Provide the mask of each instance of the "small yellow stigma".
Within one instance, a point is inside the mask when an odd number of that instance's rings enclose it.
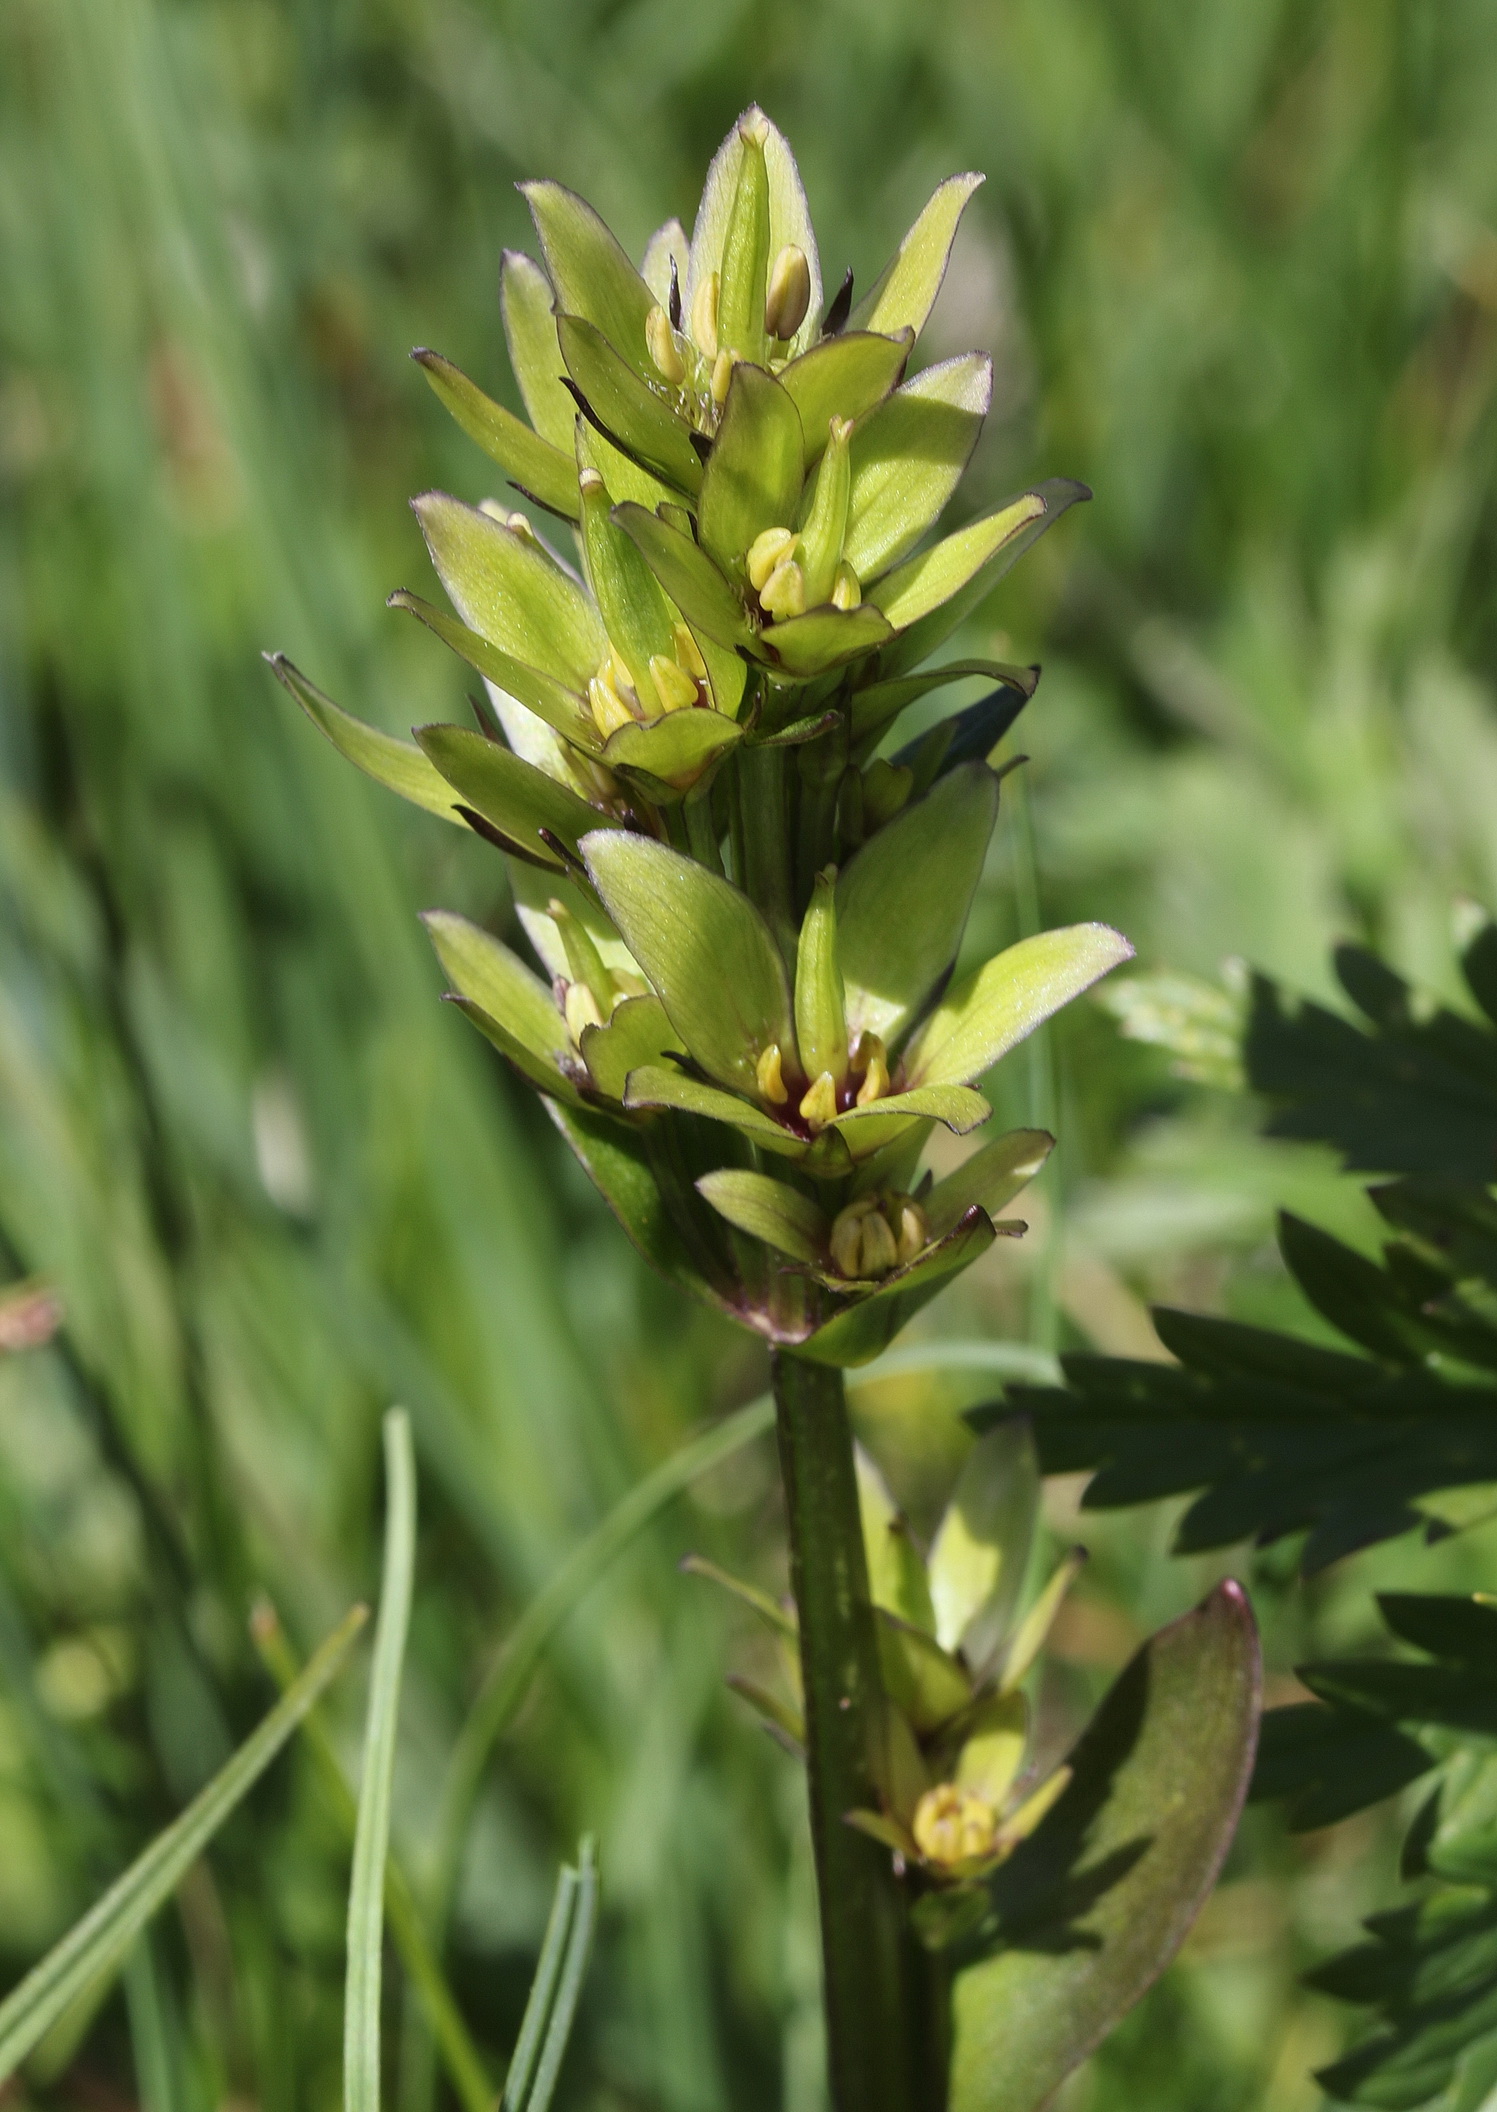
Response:
[[[788,1092],[784,1082],[781,1051],[778,1043],[771,1043],[763,1051],[757,1061],[756,1074],[759,1093],[764,1100],[777,1107],[788,1102]]]
[[[809,263],[804,251],[796,244],[788,244],[780,250],[771,268],[765,310],[765,329],[770,338],[783,342],[793,338],[804,320],[809,307],[811,284]]]
[[[717,351],[712,369],[709,387],[713,403],[721,410],[726,400],[737,355],[727,348]]]
[[[660,654],[650,656],[649,672],[660,700],[663,712],[668,713],[693,706],[699,701],[698,683],[673,659]]]
[[[884,1047],[879,1037],[865,1030],[860,1036],[853,1058],[854,1069],[862,1069],[864,1074],[856,1096],[857,1106],[865,1106],[885,1096],[889,1091],[890,1079]]]
[[[692,337],[702,355],[709,360],[716,360],[718,353],[718,318],[720,287],[720,274],[714,270],[699,283],[693,296],[690,321]]]
[[[911,1829],[920,1852],[930,1863],[950,1867],[993,1854],[997,1843],[997,1817],[990,1806],[974,1794],[947,1782],[928,1790],[917,1805]]]
[[[799,1115],[815,1133],[827,1127],[838,1114],[836,1084],[830,1071],[823,1071],[809,1088],[799,1103]]]
[[[805,576],[799,564],[787,557],[776,565],[759,594],[760,603],[766,613],[780,622],[803,614],[806,607]]]
[[[745,561],[748,578],[756,593],[761,593],[780,562],[793,555],[799,540],[797,534],[787,527],[771,527],[761,532],[749,547]]]
[[[655,305],[649,312],[646,321],[646,343],[651,359],[665,381],[677,386],[684,378],[686,369],[675,339],[669,317],[661,306]]]

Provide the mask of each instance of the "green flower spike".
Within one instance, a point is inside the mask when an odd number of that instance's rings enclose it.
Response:
[[[948,533],[941,528],[992,401],[992,362],[977,351],[921,367],[918,346],[976,177],[949,178],[857,305],[849,278],[828,302],[806,199],[788,144],[760,110],[747,111],[714,158],[690,238],[674,220],[653,236],[637,268],[592,208],[556,182],[526,184],[540,257],[504,256],[501,319],[523,417],[430,350],[415,354],[430,385],[519,496],[426,492],[413,503],[447,607],[405,589],[392,596],[481,676],[476,724],[423,724],[410,739],[353,718],[277,654],[274,672],[342,755],[421,810],[472,830],[505,854],[518,931],[507,939],[446,911],[425,920],[454,1002],[533,1090],[649,1264],[772,1345],[797,1614],[769,1608],[799,1662],[788,1703],[741,1684],[785,1741],[809,1752],[836,2112],[887,2112],[948,2098],[942,2079],[914,2075],[912,2049],[945,2043],[945,2022],[919,2016],[940,1978],[905,1982],[903,1916],[940,1943],[1060,1795],[1066,1776],[1030,1774],[1022,1681],[1073,1565],[1020,1620],[1017,1587],[1032,1519],[1033,1465],[1012,1431],[979,1442],[930,1550],[921,1551],[866,1465],[862,1474],[872,1605],[862,1592],[857,1490],[840,1369],[873,1359],[949,1280],[1023,1223],[1003,1213],[1044,1164],[1053,1139],[1030,1129],[983,1139],[939,1182],[919,1162],[936,1125],[966,1136],[989,1120],[982,1080],[1017,1043],[1131,954],[1127,939],[1101,923],[1038,933],[952,980],[1000,809],[995,749],[1034,692],[1039,669],[936,653],[1085,486],[1053,477]],[[953,2075],[977,2062],[972,2017],[1004,2047],[1018,2009],[995,2022],[975,1992],[1002,1962],[991,1950],[955,1978]],[[1251,1634],[1232,1602],[1171,1647],[1246,1663]],[[989,693],[896,746],[899,714],[947,685],[978,677]],[[1150,1959],[1178,1940],[1164,1917]]]

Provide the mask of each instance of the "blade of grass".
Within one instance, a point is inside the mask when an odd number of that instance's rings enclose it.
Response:
[[[533,2088],[524,2102],[524,2112],[548,2112],[570,2035],[591,1950],[596,1925],[598,1888],[594,1843],[589,1837],[582,1844],[570,1925],[560,1979]]]
[[[400,1685],[409,1619],[415,1551],[416,1491],[409,1419],[403,1410],[392,1409],[384,1419],[387,1496],[384,1556],[349,1898],[344,2035],[344,2112],[377,2112],[380,2104],[380,2009],[385,1883]]]
[[[453,2087],[466,2112],[492,2112],[495,2093],[440,1964],[432,1948],[409,1880],[391,1849],[385,1871],[385,1916],[411,1985],[420,2004]],[[333,1810],[352,1842],[356,1831],[358,1805],[319,1709],[307,1716],[303,1731]],[[263,1662],[283,1689],[290,1687],[301,1669],[273,1605],[262,1599],[252,1618],[252,1635]]]
[[[127,2010],[141,2112],[177,2112],[173,2050],[149,1931],[143,1931],[128,1959],[124,1974]]]
[[[578,1873],[566,1866],[559,1873],[548,1922],[503,2093],[501,2112],[523,2112],[563,1964],[578,1890]]]
[[[357,1605],[322,1645],[297,1682],[177,1820],[165,1830],[0,2005],[0,2084],[6,2080],[72,2001],[108,1968],[117,1969],[142,1927],[173,1892],[183,1875],[270,1763],[340,1667],[368,1612]]]

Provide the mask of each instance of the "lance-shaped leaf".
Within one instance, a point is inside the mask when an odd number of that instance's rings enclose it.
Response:
[[[519,185],[532,213],[558,312],[585,319],[641,374],[651,373],[645,335],[646,320],[654,302],[651,291],[607,226],[587,202],[557,182],[541,180]]]
[[[412,502],[435,567],[450,598],[466,624],[518,662],[541,671],[574,691],[584,692],[608,645],[594,606],[580,586],[532,538],[441,492],[428,492]]]
[[[730,718],[714,710],[696,708],[677,711],[648,723],[620,726],[603,747],[602,758],[610,768],[620,769],[644,781],[644,791],[659,804],[681,797],[699,781],[708,767],[741,738],[743,729]]]
[[[811,680],[837,666],[877,649],[891,634],[891,626],[879,610],[867,603],[848,611],[827,605],[765,628],[757,642],[759,656],[769,661],[781,679],[796,681]]]
[[[764,148],[768,121],[750,115],[738,128],[740,150],[732,199],[724,230],[719,271],[716,332],[719,349],[749,361],[763,361],[769,350],[766,332],[766,297],[771,255],[769,184]]]
[[[448,725],[438,724],[416,729],[420,747],[460,798],[522,855],[558,871],[565,870],[567,861],[542,838],[543,830],[575,853],[583,834],[621,827],[562,785],[483,734]]]
[[[917,1036],[906,1058],[907,1073],[914,1084],[955,1083],[976,1079],[1046,1019],[1134,953],[1130,942],[1110,927],[1095,923],[1066,927],[1020,940],[950,991]]]
[[[575,467],[572,458],[498,404],[441,354],[419,347],[410,355],[422,368],[432,388],[463,430],[525,491],[553,511],[573,521],[579,516]]]
[[[668,846],[642,837],[600,832],[582,845],[591,876],[607,909],[694,1059],[719,1084],[756,1096],[758,1056],[771,1044],[778,1044],[788,1063],[795,1047],[785,970],[770,930],[750,900],[726,880]]]
[[[614,517],[637,544],[664,590],[693,630],[731,651],[754,646],[754,636],[738,596],[708,554],[688,534],[635,503],[624,503],[614,508]]]
[[[721,272],[724,244],[738,184],[739,168],[745,149],[740,126],[761,121],[767,126],[763,147],[768,186],[769,220],[769,254],[772,259],[784,247],[793,243],[806,254],[810,273],[810,300],[806,317],[791,346],[797,352],[814,342],[819,328],[822,291],[818,252],[811,217],[794,157],[784,136],[755,106],[746,111],[728,134],[708,170],[691,239],[690,266],[684,291],[684,307],[689,316],[698,287],[713,272]]]
[[[528,667],[455,618],[449,616],[403,588],[389,596],[387,606],[412,614],[447,645],[507,695],[514,698],[568,740],[592,753],[602,747],[602,738],[581,694],[539,669]]]
[[[661,1064],[670,1053],[684,1053],[679,1039],[657,997],[648,995],[626,998],[615,1006],[606,1024],[584,1027],[579,1047],[596,1090],[622,1103],[629,1074],[638,1069]]]
[[[783,369],[778,380],[799,411],[804,437],[804,466],[809,471],[825,446],[832,416],[852,421],[859,420],[883,401],[900,380],[913,342],[912,332],[889,336],[856,331],[821,340]]]
[[[854,328],[877,331],[911,328],[918,334],[928,318],[943,280],[956,230],[969,199],[985,179],[979,174],[965,173],[947,178],[937,189],[866,296],[856,305],[849,320]]]
[[[963,762],[987,759],[1018,717],[1033,692],[1038,669],[1022,671],[1027,679],[1022,683],[1005,682],[1002,687],[938,724],[890,758],[897,765],[911,768],[917,786],[929,784]]]
[[[875,1605],[883,1607],[909,1625],[934,1635],[934,1623],[924,1562],[911,1534],[908,1523],[891,1497],[881,1473],[860,1445],[855,1452],[861,1526],[868,1568],[870,1597]]]
[[[880,1669],[884,1691],[920,1735],[927,1735],[957,1716],[972,1698],[972,1683],[958,1662],[923,1629],[901,1621],[882,1606],[875,1609]]]
[[[824,1260],[829,1224],[824,1214],[812,1198],[768,1176],[750,1171],[726,1169],[701,1176],[695,1185],[706,1201],[730,1224],[792,1258],[812,1265]]]
[[[957,1970],[952,1999],[951,2112],[1040,2112],[1064,2080],[1147,1989],[1174,1956],[1211,1889],[1234,1834],[1251,1770],[1260,1702],[1261,1669],[1253,1617],[1241,1587],[1229,1581],[1194,1612],[1157,1634],[1124,1671],[1070,1758],[1072,1781],[1039,1828],[989,1882],[1000,1946]]]
[[[746,551],[763,530],[794,522],[802,484],[803,443],[801,421],[792,398],[764,368],[742,361],[734,367],[721,421],[703,477],[698,505],[698,532],[701,544],[726,575],[742,584]]]
[[[870,683],[852,693],[851,720],[854,741],[861,746],[874,745],[901,711],[928,693],[969,676],[983,676],[1023,690],[1026,697],[1032,694],[1038,680],[1038,668],[1018,668],[1012,664],[984,659],[963,659],[914,674]]]
[[[567,1089],[562,1060],[571,1056],[571,1035],[551,990],[493,935],[453,912],[426,912],[422,919],[454,992],[468,1002],[463,1009],[479,1011],[505,1038],[496,1044],[544,1092]]]
[[[845,985],[849,1038],[869,1031],[891,1045],[902,1035],[956,955],[982,869],[997,812],[998,780],[983,764],[969,764],[948,774],[925,798],[906,807],[853,856],[838,879],[836,897],[840,965]]]
[[[928,1573],[938,1641],[948,1650],[960,1649],[975,1673],[991,1662],[1011,1624],[1023,1585],[1039,1505],[1040,1481],[1029,1424],[1013,1418],[980,1437],[966,1459],[930,1550]]]
[[[882,580],[870,598],[883,607],[902,634],[883,655],[880,673],[891,677],[917,665],[937,648],[987,595],[1012,566],[1072,504],[1091,497],[1088,488],[1071,480],[1051,478],[1009,505],[912,558]]]
[[[1055,1144],[1052,1134],[1039,1130],[1021,1129],[1001,1134],[979,1149],[955,1171],[936,1184],[925,1199],[924,1211],[933,1234],[938,1236],[953,1227],[975,1203],[993,1218],[1039,1173]]]
[[[663,1276],[720,1311],[731,1309],[699,1265],[700,1256],[690,1251],[666,1204],[649,1155],[647,1143],[636,1129],[590,1111],[565,1107],[553,1099],[545,1103],[554,1122],[641,1256]]]
[[[780,1156],[799,1159],[807,1155],[806,1141],[784,1128],[750,1101],[691,1077],[673,1065],[643,1066],[628,1076],[623,1104],[631,1110],[673,1109],[729,1124],[762,1148]]]
[[[608,438],[681,493],[693,496],[700,488],[703,469],[684,422],[615,349],[596,326],[581,316],[560,312],[555,321],[565,366],[576,388],[580,407]]]
[[[1028,1739],[1028,1712],[1023,1696],[1017,1692],[992,1697],[976,1714],[961,1749],[955,1777],[958,1786],[981,1797],[994,1809],[1001,1808],[1024,1762]]]
[[[523,252],[505,250],[501,265],[501,310],[509,356],[527,413],[536,432],[563,454],[569,455],[577,405],[562,379],[563,367],[556,330],[551,284],[539,266]]]
[[[902,1327],[961,1270],[980,1257],[997,1235],[992,1224],[981,1211],[974,1209],[956,1230],[909,1266],[883,1279],[878,1288],[827,1321],[796,1346],[798,1354],[828,1365],[847,1367],[868,1363],[887,1348]]]
[[[452,788],[415,744],[390,735],[354,717],[309,681],[281,652],[264,655],[276,677],[340,754],[377,782],[430,813],[463,826],[460,803]]]
[[[936,1119],[957,1134],[964,1134],[988,1120],[992,1109],[981,1094],[966,1086],[930,1085],[914,1088],[850,1110],[836,1118],[833,1125],[856,1162],[869,1157],[902,1133],[913,1119]]]
[[[984,354],[970,353],[929,368],[889,396],[857,429],[852,442],[852,486],[844,555],[865,585],[909,552],[943,511],[967,466],[992,400],[992,361]]]

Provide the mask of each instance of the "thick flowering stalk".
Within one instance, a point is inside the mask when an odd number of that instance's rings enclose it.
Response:
[[[991,361],[974,352],[908,373],[975,176],[943,182],[869,293],[824,299],[814,232],[789,146],[757,108],[740,119],[711,166],[692,237],[668,222],[636,268],[589,205],[551,181],[526,185],[541,257],[505,256],[502,319],[528,424],[432,351],[415,354],[434,390],[522,496],[571,528],[569,551],[544,538],[511,500],[424,494],[414,506],[450,611],[406,590],[391,596],[480,672],[486,695],[478,726],[424,725],[405,743],[353,720],[279,657],[275,670],[344,755],[405,796],[502,850],[534,964],[462,917],[435,911],[426,920],[457,1004],[546,1101],[559,1127],[649,1260],[774,1346],[825,1940],[834,2087],[842,2112],[939,2100],[941,2021],[919,2013],[931,1976],[914,1963],[907,1910],[992,1868],[1037,1817],[1053,1784],[1018,1802],[1017,1672],[980,1667],[939,1624],[905,1623],[891,1652],[887,1588],[875,1619],[838,1367],[869,1360],[944,1283],[1019,1224],[1000,1213],[1042,1163],[1051,1139],[1032,1131],[993,1137],[940,1182],[919,1169],[933,1127],[974,1133],[991,1115],[979,1081],[1006,1052],[1132,950],[1101,924],[1043,933],[950,980],[999,810],[999,776],[987,759],[1032,693],[1038,670],[932,655],[1084,486],[1052,479],[947,535],[931,535],[970,458],[991,398]],[[984,698],[900,746],[895,722],[919,698],[976,675],[991,683]],[[944,1717],[909,1699],[910,1663],[939,1686]]]

